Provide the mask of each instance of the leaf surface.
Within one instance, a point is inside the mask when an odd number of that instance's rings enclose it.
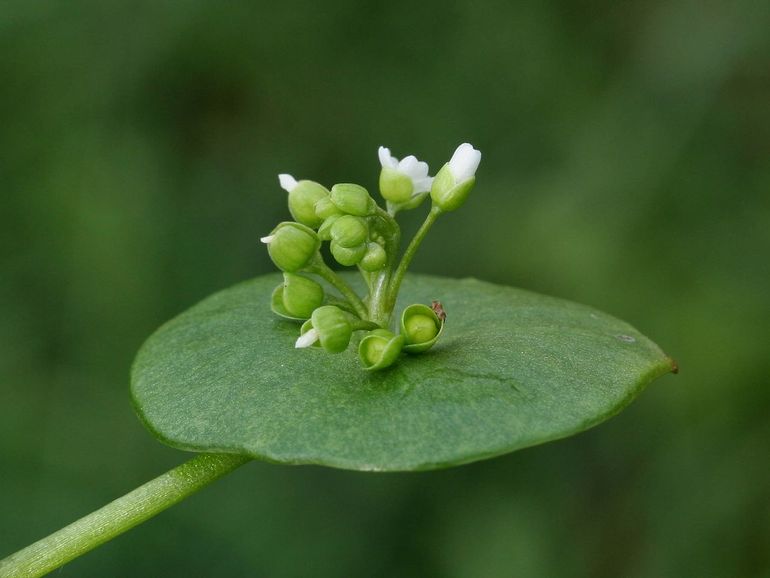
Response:
[[[411,275],[403,283],[395,319],[405,305],[440,300],[448,315],[440,342],[426,354],[402,357],[393,367],[377,373],[361,370],[355,346],[336,356],[316,349],[294,349],[300,326],[275,316],[270,310],[271,293],[282,277],[269,274],[216,293],[161,327],[144,343],[133,365],[131,391],[136,410],[155,437],[174,447],[194,451],[243,453],[259,459],[289,464],[319,464],[357,470],[386,471],[424,470],[466,463],[574,434],[606,420],[627,405],[651,380],[675,369],[674,363],[655,344],[626,323],[589,307],[554,298],[474,280]]]

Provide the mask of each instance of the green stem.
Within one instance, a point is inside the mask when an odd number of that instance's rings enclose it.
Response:
[[[385,248],[388,259],[384,268],[374,276],[370,290],[369,313],[369,318],[384,328],[388,328],[392,312],[392,306],[389,302],[389,286],[391,276],[400,245],[401,230],[393,216],[377,206],[377,216],[384,222],[385,228],[383,235],[385,239]]]
[[[386,223],[386,227],[391,231],[400,231],[400,227],[394,217],[394,215],[378,206],[377,205],[375,215],[379,217]]]
[[[418,248],[432,226],[438,218],[444,212],[439,208],[433,205],[425,220],[409,244],[390,282],[388,290],[388,307],[392,308],[395,304],[396,299],[404,276]]]
[[[307,270],[320,276],[342,293],[342,294],[350,303],[358,315],[363,319],[367,319],[367,309],[355,291],[324,262],[319,253]]]
[[[0,561],[0,578],[32,578],[44,575],[154,516],[239,467],[252,458],[231,454],[202,454],[167,472],[88,515]]]
[[[345,311],[358,318],[358,315],[349,301],[342,299],[328,298],[324,301],[324,305],[333,305]]]

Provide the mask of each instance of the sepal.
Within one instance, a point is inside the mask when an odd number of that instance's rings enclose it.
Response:
[[[333,216],[338,216],[344,214],[332,201],[330,196],[327,196],[318,200],[314,206],[315,213],[318,218],[323,221]]]
[[[303,324],[300,331],[301,335],[297,342],[296,347],[305,347],[318,344],[329,353],[340,353],[346,349],[352,336],[352,327],[348,319],[348,315],[336,306],[327,305],[317,308],[312,314],[311,318]],[[311,339],[303,339],[309,334]]]
[[[296,221],[314,229],[320,226],[324,219],[318,216],[315,207],[319,200],[328,199],[330,192],[320,184],[316,182],[308,180],[301,180],[289,191],[288,198],[289,211]]]
[[[421,353],[431,348],[437,341],[443,331],[445,322],[431,307],[421,304],[413,304],[404,309],[401,316],[401,333],[404,337],[405,341],[404,351],[411,353]]]
[[[359,358],[364,369],[369,371],[380,370],[392,365],[398,359],[404,344],[404,337],[400,335],[395,335],[390,331],[383,329],[377,329],[367,334],[361,341],[359,345]]]
[[[272,295],[271,308],[277,314],[288,319],[299,320],[309,319],[313,311],[323,304],[325,296],[323,287],[315,281],[300,275],[288,273],[284,273],[284,283],[278,286]]]
[[[452,173],[447,162],[442,168],[434,179],[430,194],[434,204],[442,210],[447,212],[455,210],[461,206],[466,200],[475,183],[475,175],[462,182],[458,183]]]
[[[414,191],[414,185],[412,179],[407,175],[389,167],[383,167],[380,174],[379,181],[379,186],[381,195],[385,200],[395,204],[401,204],[410,200]]]

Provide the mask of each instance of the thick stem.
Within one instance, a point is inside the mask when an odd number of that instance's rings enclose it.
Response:
[[[385,248],[388,259],[383,269],[373,276],[370,292],[369,309],[369,318],[384,328],[389,328],[392,312],[392,306],[389,302],[389,290],[390,280],[400,244],[400,228],[392,215],[378,207],[377,215],[383,222],[385,227],[384,236],[386,244]]]
[[[418,248],[432,226],[443,211],[437,207],[433,205],[425,220],[409,244],[396,270],[391,279],[388,290],[388,307],[393,308],[404,276]]]
[[[326,265],[319,253],[316,258],[308,268],[309,272],[317,274],[337,289],[348,300],[358,316],[364,319],[368,318],[366,307],[353,289],[340,277],[330,268]]]
[[[44,575],[154,516],[246,463],[252,458],[231,454],[202,454],[167,472],[88,515],[0,561],[0,578],[32,578]]]
[[[377,273],[373,283],[369,305],[369,318],[383,328],[389,328],[391,314],[392,312],[387,306],[387,291],[391,270],[387,267]]]

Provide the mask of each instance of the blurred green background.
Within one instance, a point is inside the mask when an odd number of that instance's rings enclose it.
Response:
[[[376,188],[378,144],[389,146],[397,157],[414,152],[437,169],[461,141],[470,141],[485,153],[474,194],[463,209],[439,222],[412,266],[417,271],[483,278],[585,302],[631,322],[679,361],[682,372],[656,382],[618,418],[577,437],[448,471],[382,475],[252,463],[183,504],[60,570],[58,576],[241,576],[552,577],[770,576],[770,3],[752,2],[530,0],[463,3],[331,0],[324,2],[31,2],[4,0],[0,13],[0,557],[26,545],[186,459],[186,454],[160,445],[141,427],[128,401],[128,373],[133,354],[155,327],[215,290],[274,269],[257,240],[287,215],[279,171],[325,182],[355,181]]]

